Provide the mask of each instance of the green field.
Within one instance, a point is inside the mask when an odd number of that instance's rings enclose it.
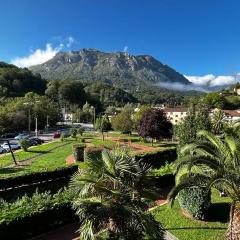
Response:
[[[39,172],[44,171],[53,170],[57,168],[67,166],[65,162],[66,157],[72,154],[72,145],[77,143],[75,142],[77,141],[68,141],[60,142],[60,141],[49,144],[48,148],[46,148],[47,144],[45,145],[39,146],[38,150],[35,149],[33,150],[40,151],[39,149],[42,146],[41,151],[46,151],[46,149],[50,149],[54,146],[60,146],[66,143],[69,143],[66,145],[47,152],[33,160],[32,162],[25,166],[26,165],[19,167],[9,167],[1,168],[0,171],[0,178],[4,178],[28,174],[34,172]],[[32,156],[27,154],[26,152],[26,156]],[[22,156],[25,156],[23,151]],[[33,154],[32,157],[35,154],[31,153],[29,154]]]
[[[30,147],[27,152],[25,152],[22,150],[21,150],[14,152],[14,156],[15,156],[17,162],[20,162],[33,157],[41,153],[45,154],[46,153],[51,149],[58,146],[62,145],[63,143],[59,141],[56,141],[48,143],[42,145]],[[9,153],[4,154],[0,155],[0,167],[4,167],[13,164],[13,160],[11,154]]]
[[[209,215],[210,217],[208,221],[202,221],[194,220],[184,216],[181,212],[177,200],[175,203],[173,208],[170,208],[168,205],[160,206],[152,210],[152,212],[158,221],[162,223],[164,227],[168,230],[180,240],[221,240],[225,239],[225,235],[227,228],[229,219],[230,199],[226,198],[219,197],[219,193],[217,191],[213,191],[212,196],[212,207],[211,205]]]

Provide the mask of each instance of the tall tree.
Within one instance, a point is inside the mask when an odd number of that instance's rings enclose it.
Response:
[[[220,191],[224,191],[232,200],[232,205],[230,213],[230,222],[227,234],[227,239],[232,240],[236,240],[240,239],[240,210],[239,206],[240,202],[240,135],[238,132],[238,137],[229,135],[225,136],[224,140],[219,139],[218,137],[206,131],[201,131],[197,133],[200,138],[196,141],[181,148],[181,153],[180,158],[176,164],[176,173],[181,172],[184,168],[189,170],[181,176],[179,183],[172,191],[169,196],[172,201],[182,189],[186,189],[193,186],[198,186],[206,188],[206,193],[210,191],[212,187]]]
[[[104,132],[106,132],[110,130],[111,128],[111,124],[107,116],[102,116],[104,117],[100,117],[96,119],[96,121],[95,128],[101,132],[102,136],[102,140],[104,141]]]
[[[112,117],[111,122],[112,126],[115,131],[126,132],[131,132],[133,129],[134,124],[132,119],[132,115],[130,111],[122,111],[121,113],[117,114],[118,115]]]
[[[152,139],[152,146],[153,144],[153,139],[155,139],[168,138],[172,136],[172,125],[170,121],[168,120],[164,111],[160,109],[149,109],[143,113],[142,119],[140,120],[139,127],[139,135],[145,138],[147,137],[151,137]]]

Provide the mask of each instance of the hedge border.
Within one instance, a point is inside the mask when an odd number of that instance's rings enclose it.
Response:
[[[0,179],[0,190],[5,190],[9,188],[15,188],[20,187],[26,185],[33,185],[38,184],[43,182],[52,181],[61,178],[70,178],[72,174],[76,172],[78,170],[78,166],[74,164],[74,166],[65,167],[61,168],[58,168],[53,171],[37,172],[25,175],[7,178],[5,179]]]

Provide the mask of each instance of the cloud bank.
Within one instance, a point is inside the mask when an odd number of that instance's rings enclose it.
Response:
[[[183,84],[179,82],[172,83],[172,82],[159,83],[158,85],[165,88],[170,89],[184,91],[189,91],[193,90],[207,92],[219,90],[222,88],[224,88],[234,84],[240,81],[240,73],[237,74],[232,76],[216,76],[212,74],[208,74],[203,76],[189,76],[185,75],[185,79],[186,78],[192,83],[190,84]]]
[[[65,48],[69,48],[77,41],[71,36],[70,36],[65,39],[65,40],[60,42],[57,46],[53,47],[53,44],[51,43],[47,43],[45,47],[45,49],[37,49],[33,51],[30,51],[30,54],[26,56],[21,57],[17,57],[11,60],[11,63],[19,67],[27,67],[39,64],[41,64],[53,58],[57,53]]]

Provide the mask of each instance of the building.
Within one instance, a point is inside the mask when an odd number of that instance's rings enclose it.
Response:
[[[234,93],[236,93],[239,97],[240,95],[240,85],[238,84],[237,83],[234,89]]]
[[[67,122],[65,123],[69,122],[72,122],[73,120],[73,113],[71,112],[66,111],[66,109],[64,108],[61,109],[62,119],[63,117],[63,122]]]
[[[229,122],[234,122],[240,120],[240,109],[238,110],[221,110],[224,114],[225,115],[224,120],[224,121]],[[211,111],[214,112],[220,109],[215,109]]]
[[[178,107],[174,108],[164,108],[163,110],[166,114],[167,117],[171,122],[174,126],[175,125],[181,123],[185,117],[186,117],[188,112],[188,108]]]

